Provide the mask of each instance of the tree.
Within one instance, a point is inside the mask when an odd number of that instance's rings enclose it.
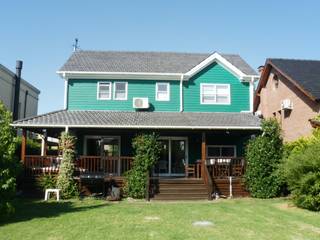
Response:
[[[15,133],[13,128],[9,125],[12,121],[12,114],[8,111],[6,109],[3,103],[0,101],[0,155],[0,215],[12,212],[14,209],[12,205],[12,200],[15,195],[16,183],[16,176],[18,167],[18,163],[14,156],[16,147]]]
[[[259,198],[269,198],[279,196],[282,182],[279,172],[280,164],[283,152],[283,140],[282,140],[280,127],[276,119],[262,120],[262,134],[254,139],[250,140],[246,149],[246,154],[247,166],[245,176],[245,180],[247,187],[250,192],[251,196]]]
[[[61,197],[67,199],[75,196],[78,195],[78,188],[76,183],[73,177],[74,177],[74,172],[75,168],[74,164],[75,156],[75,148],[76,138],[68,133],[64,132],[61,134],[60,141],[60,147],[62,150],[63,155],[62,157],[62,161],[60,166],[59,173],[57,179],[57,188],[61,189]]]
[[[315,129],[312,136],[299,138],[295,141],[285,145],[287,152],[283,162],[282,168],[288,187],[292,194],[293,202],[299,207],[315,211],[320,211],[320,129]]]

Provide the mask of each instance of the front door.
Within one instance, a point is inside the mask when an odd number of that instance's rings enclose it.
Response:
[[[187,138],[181,137],[161,137],[160,139],[161,147],[161,151],[159,160],[155,167],[155,173],[161,176],[184,176],[185,171],[184,170],[184,165],[188,162],[187,155]]]

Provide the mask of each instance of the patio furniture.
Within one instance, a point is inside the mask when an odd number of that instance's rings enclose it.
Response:
[[[195,166],[195,164],[185,164],[185,176],[187,177],[191,177],[189,176],[194,177],[195,177],[196,173]]]
[[[49,198],[50,196],[50,193],[54,193],[56,194],[56,198],[58,202],[60,199],[60,189],[46,189],[45,192],[45,200],[46,202]]]

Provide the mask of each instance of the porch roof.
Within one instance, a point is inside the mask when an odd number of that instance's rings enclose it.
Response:
[[[252,114],[250,113],[227,113],[217,112],[213,113],[199,112],[135,112],[113,111],[106,111],[61,110],[45,114],[27,118],[16,121],[12,124],[14,127],[27,128],[63,128],[67,127],[72,128],[112,128],[145,129],[260,129],[260,119]]]

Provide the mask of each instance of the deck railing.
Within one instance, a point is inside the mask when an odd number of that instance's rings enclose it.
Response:
[[[244,158],[234,158],[236,157],[229,158],[225,157],[223,158],[209,158],[206,160],[206,164],[208,168],[208,170],[213,179],[215,178],[236,177],[242,177],[245,171],[245,162]]]
[[[58,173],[61,161],[61,158],[57,156],[47,156],[31,155],[27,155],[26,157],[25,155],[24,168],[25,176],[37,176],[50,173],[52,174],[56,174]]]
[[[132,157],[122,156],[118,157],[114,157],[84,156],[80,156],[78,160],[78,162],[77,166],[81,174],[82,173],[102,173],[108,175],[120,176],[124,173],[131,169],[132,165],[133,158]]]
[[[81,174],[86,174],[97,173],[105,175],[119,176],[123,175],[127,171],[131,169],[132,165],[133,158],[125,156],[115,157],[86,156],[81,156],[76,159],[75,163],[76,167],[76,171]],[[39,176],[45,174],[57,174],[62,160],[60,156],[48,156],[30,155],[26,155],[24,162],[24,168],[25,176]]]

